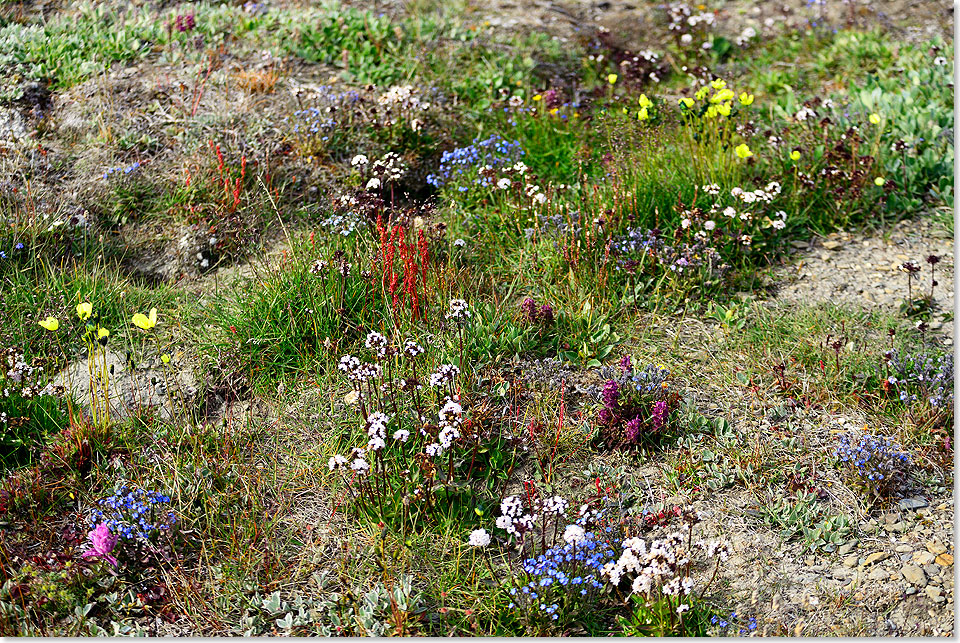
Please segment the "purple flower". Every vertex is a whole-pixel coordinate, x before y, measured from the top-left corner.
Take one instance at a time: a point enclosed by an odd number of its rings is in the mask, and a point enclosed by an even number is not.
[[[115,566],[119,563],[111,553],[115,548],[118,542],[118,536],[112,534],[106,523],[101,523],[88,533],[92,548],[82,553],[83,558],[100,557]]]
[[[551,306],[547,304],[543,304],[539,309],[539,321],[544,325],[552,325],[554,322],[554,312]]]
[[[628,373],[632,371],[632,366],[631,357],[628,355],[624,355],[619,362],[619,366],[623,374],[624,373]]]
[[[602,398],[605,408],[612,410],[616,410],[618,406],[619,392],[619,383],[615,380],[608,380],[605,384],[602,394]]]
[[[666,402],[661,400],[654,403],[652,411],[652,421],[655,430],[660,430],[666,423],[668,412],[668,406]]]
[[[637,442],[640,434],[641,426],[641,421],[639,417],[636,417],[627,422],[625,429],[625,437],[627,441],[633,443]]]
[[[521,311],[530,323],[537,323],[537,309],[535,300],[528,297],[521,303]]]

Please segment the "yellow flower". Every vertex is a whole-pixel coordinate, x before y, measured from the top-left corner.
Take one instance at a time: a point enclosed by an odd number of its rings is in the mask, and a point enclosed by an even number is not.
[[[695,93],[696,100],[702,100],[706,97],[709,92],[709,88],[706,86],[704,86]]]
[[[869,120],[871,124],[877,125],[880,123],[881,119],[879,115],[875,113],[873,113],[869,115]]]
[[[607,79],[608,83],[612,85],[616,83],[618,78],[618,74],[608,74]]]
[[[790,154],[790,159],[794,161],[798,161],[800,159],[801,155],[801,154],[799,150],[792,150]]]
[[[710,98],[710,103],[719,103],[731,100],[736,96],[733,91],[729,89],[721,89],[720,91],[716,92],[716,94]]]
[[[705,114],[706,119],[707,118],[715,118],[717,115],[717,109],[715,105],[711,105],[707,110]]]
[[[579,116],[579,112],[575,111],[573,114],[574,118],[578,118]]]
[[[57,319],[51,316],[45,319],[38,322],[40,326],[49,331],[56,331],[59,327],[59,323]]]
[[[626,107],[623,107],[621,112],[625,114],[629,112],[628,111]]]
[[[739,96],[739,101],[742,105],[747,106],[751,105],[754,101],[754,95],[745,93],[747,92],[742,92]]]
[[[171,358],[169,354],[165,353],[161,355],[161,361],[165,364],[169,364],[171,360]]]
[[[731,111],[731,103],[728,102],[717,105],[717,112],[722,116],[726,117],[730,115]]]
[[[753,156],[753,152],[749,149],[748,145],[744,143],[739,145],[735,148],[735,152],[737,156],[741,159],[745,159],[751,156]]]
[[[108,329],[104,328],[98,328],[97,334],[99,340],[108,337],[110,333]]]
[[[92,313],[92,304],[89,302],[84,302],[77,305],[76,310],[78,315],[81,320],[86,320],[91,317]]]
[[[549,113],[552,115],[556,115],[558,112],[559,111],[558,108],[552,108]]]
[[[883,186],[885,183],[885,179],[882,177],[876,177],[874,181],[875,185],[879,186]]]
[[[713,88],[717,90],[723,90],[726,86],[726,82],[718,77],[717,79],[713,80],[710,84]]]
[[[141,313],[136,313],[132,319],[133,324],[144,330],[150,330],[156,325],[157,317],[157,308],[152,308],[149,313],[149,317],[144,315]]]
[[[637,118],[640,121],[644,121],[649,119],[648,111],[646,107],[643,107],[638,111]]]
[[[534,101],[537,102],[542,100],[542,96],[541,94],[537,94],[532,97],[533,102]]]
[[[679,103],[682,107],[686,107],[687,109],[691,108],[694,104],[694,100],[685,96],[684,98],[679,99]]]
[[[645,94],[641,94],[638,100],[639,106],[642,108],[648,108],[652,106],[652,101],[649,100]]]

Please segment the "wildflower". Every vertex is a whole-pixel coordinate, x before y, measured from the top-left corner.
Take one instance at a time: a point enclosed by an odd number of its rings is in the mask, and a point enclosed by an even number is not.
[[[694,104],[694,100],[688,97],[684,97],[679,100],[679,104],[683,107],[687,108],[687,109],[691,108]]]
[[[702,100],[706,97],[709,92],[709,87],[705,86],[699,89],[695,94],[696,100]]]
[[[686,604],[680,604],[676,609],[678,615],[682,615],[682,614],[690,609],[690,605]]]
[[[369,180],[366,185],[364,189],[371,190],[379,189],[381,185],[381,182],[379,178],[374,177]]]
[[[719,78],[711,81],[710,86],[717,90],[723,90],[726,86],[726,82]]]
[[[585,530],[580,525],[567,525],[563,534],[563,538],[566,543],[573,545],[580,543],[585,537]]]
[[[98,328],[97,333],[97,334],[98,339],[104,339],[108,337],[110,333],[108,329],[104,328]]]
[[[618,78],[618,74],[608,74],[607,79],[608,83],[612,85],[616,83]]]
[[[368,157],[362,154],[359,154],[354,156],[351,162],[351,166],[360,166],[368,164]]]
[[[331,471],[340,470],[345,468],[348,462],[348,460],[343,456],[338,454],[331,457],[328,461],[328,466]]]
[[[726,117],[730,115],[731,111],[731,103],[722,103],[716,107],[718,113],[722,116]]]
[[[92,547],[81,555],[85,558],[100,557],[116,566],[118,562],[116,558],[111,553],[115,548],[120,537],[111,533],[110,529],[106,523],[102,522],[95,527],[88,535]]]
[[[879,186],[883,186],[885,183],[885,179],[882,177],[877,176],[874,180],[875,185]]]
[[[869,122],[872,124],[877,125],[879,124],[881,120],[880,116],[876,113],[871,113],[869,116]]]
[[[797,161],[800,159],[801,155],[800,151],[795,149],[795,150],[791,151],[790,155],[790,159],[793,161]]]
[[[708,220],[704,222],[703,227],[706,230],[710,231],[714,230],[716,226],[716,222],[712,220]]]
[[[460,238],[459,238],[454,241],[453,245],[456,247],[465,247],[466,243],[464,239]]]
[[[512,181],[508,178],[500,178],[497,183],[497,187],[500,189],[507,189],[511,187]]]
[[[542,100],[542,96],[541,94],[537,94],[532,97],[532,99],[533,101],[538,102]]]
[[[171,360],[171,356],[165,353],[161,355],[161,359],[162,363],[167,364],[169,364]]]
[[[641,108],[649,108],[654,104],[649,100],[645,94],[641,94],[638,100],[638,103]]]
[[[89,302],[84,302],[77,305],[76,310],[78,315],[80,319],[85,321],[91,317],[92,313],[92,304]]]
[[[468,543],[470,546],[483,548],[489,545],[491,541],[490,535],[486,531],[485,529],[478,529],[471,532]]]
[[[393,439],[405,443],[409,439],[410,433],[408,430],[402,429],[398,429],[400,430],[395,431],[393,435]]]
[[[136,313],[132,319],[132,323],[143,330],[150,330],[156,325],[157,319],[157,309],[153,307],[150,311],[149,316],[146,316],[141,313]]]
[[[40,326],[49,331],[56,331],[59,327],[59,323],[57,319],[51,316],[45,319],[38,322]]]
[[[735,152],[738,158],[743,159],[750,158],[748,157],[753,156],[753,153],[745,143],[739,145],[735,148]]]
[[[649,116],[648,111],[646,107],[643,107],[638,111],[637,118],[640,122],[641,121],[649,120]]]
[[[749,106],[753,103],[755,98],[753,94],[747,94],[746,92],[742,92],[739,96],[738,99],[741,104],[745,106]]]

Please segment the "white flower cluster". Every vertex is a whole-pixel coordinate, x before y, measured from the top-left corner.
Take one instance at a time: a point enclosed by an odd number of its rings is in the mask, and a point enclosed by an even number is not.
[[[362,362],[356,357],[349,355],[345,355],[340,358],[338,365],[338,369],[345,374],[351,381],[360,382],[365,382],[379,378],[382,372],[380,366],[376,364]]]
[[[450,308],[445,318],[460,323],[464,323],[470,318],[471,312],[466,301],[462,299],[451,299],[450,304]]]
[[[369,438],[368,444],[368,448],[373,451],[379,451],[385,447],[386,434],[387,426],[390,421],[390,417],[383,413],[375,412],[368,416],[366,424],[367,434]]]
[[[511,535],[516,536],[521,536],[532,529],[534,524],[538,517],[536,513],[525,512],[522,500],[520,496],[510,496],[503,499],[500,506],[501,514],[496,521],[496,526]]]
[[[456,366],[452,364],[442,364],[437,371],[431,374],[430,379],[430,387],[440,387],[447,383],[452,383],[457,375],[460,373],[460,369]]]
[[[385,336],[372,330],[367,336],[365,342],[365,347],[373,351],[378,359],[382,359],[387,356],[389,349],[389,343]]]

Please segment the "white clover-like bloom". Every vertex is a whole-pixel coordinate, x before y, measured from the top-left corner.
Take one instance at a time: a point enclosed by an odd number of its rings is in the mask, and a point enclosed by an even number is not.
[[[366,183],[365,189],[369,190],[373,190],[381,188],[381,182],[379,178],[373,177]]]
[[[354,156],[350,164],[355,167],[365,165],[368,163],[368,157],[362,154],[359,154]]]
[[[393,433],[393,439],[405,443],[409,439],[410,433],[407,429],[399,429]]]
[[[534,202],[538,204],[542,204],[546,202],[547,198],[545,194],[541,192],[538,192],[532,197]]]
[[[331,471],[340,470],[346,467],[348,460],[343,456],[338,454],[330,458],[328,462],[328,466]]]
[[[772,225],[773,229],[781,230],[785,228],[786,224],[784,220],[780,219],[773,220]]]
[[[508,178],[502,178],[497,181],[497,187],[503,190],[508,189],[512,186],[512,181]]]
[[[563,534],[563,540],[568,544],[575,545],[581,542],[586,536],[584,528],[578,525],[567,525]]]
[[[678,616],[682,615],[682,614],[690,609],[690,605],[688,604],[680,604],[676,609]]]
[[[360,458],[356,458],[351,465],[351,469],[355,471],[360,475],[366,475],[369,471],[370,467],[368,462],[364,459]]]
[[[378,451],[382,449],[386,446],[385,440],[382,437],[376,436],[371,438],[368,442],[368,448],[372,451]]]
[[[462,299],[451,299],[449,312],[446,314],[446,318],[449,319],[460,322],[464,322],[471,317],[471,312],[466,301]]]
[[[543,501],[543,510],[545,513],[559,515],[565,514],[569,507],[569,502],[561,496],[555,494],[555,496],[548,498]]]
[[[731,206],[729,206],[723,210],[723,215],[729,218],[734,218],[737,214],[736,210]]]
[[[685,46],[691,44],[693,40],[693,35],[686,33],[680,36],[680,40],[681,44]]]
[[[471,532],[468,543],[470,546],[482,548],[488,546],[492,539],[485,529],[478,529]]]
[[[464,247],[466,244],[465,240],[461,238],[459,238],[455,240],[453,245],[456,247]]]
[[[686,229],[690,227],[692,222],[689,218],[686,218],[682,219],[681,224],[682,228]]]
[[[443,446],[438,443],[432,443],[427,445],[425,449],[426,454],[431,457],[435,457],[443,454]]]
[[[712,220],[708,220],[704,222],[703,227],[705,230],[710,231],[714,230],[716,226],[716,222]]]

